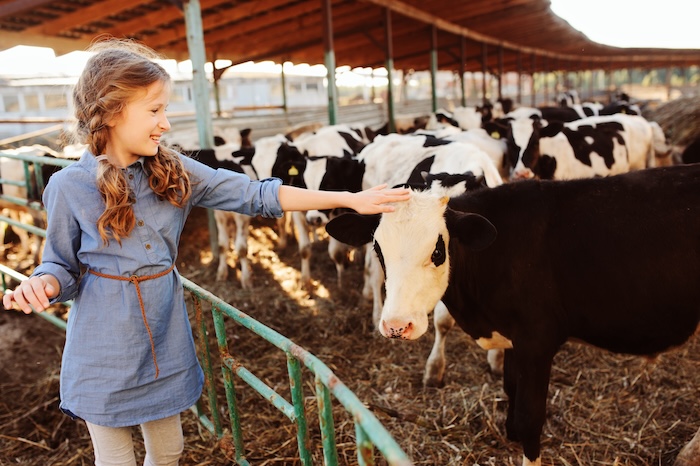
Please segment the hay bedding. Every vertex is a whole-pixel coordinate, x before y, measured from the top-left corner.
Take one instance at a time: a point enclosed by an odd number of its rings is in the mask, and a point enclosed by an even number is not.
[[[274,251],[275,235],[270,222],[256,221],[251,247],[256,287],[252,292],[243,291],[234,279],[225,284],[216,283],[204,211],[195,210],[183,236],[178,266],[183,275],[298,343],[320,358],[375,414],[417,465],[521,465],[520,446],[506,440],[504,427],[506,403],[500,378],[489,374],[484,353],[460,330],[453,330],[448,345],[447,385],[441,389],[424,389],[421,385],[422,370],[433,339],[430,333],[417,342],[389,341],[371,331],[371,306],[360,297],[362,273],[360,262],[350,265],[347,288],[340,290],[335,286],[335,270],[325,250],[325,242],[314,245],[313,294],[297,290],[298,256],[294,242],[282,251]],[[684,347],[651,362],[642,358],[616,355],[586,346],[567,343],[555,360],[547,407],[548,415],[543,437],[543,465],[602,465],[669,465],[700,424],[700,341],[697,337]],[[63,332],[42,319],[2,311],[0,319],[0,465],[92,465],[92,448],[86,427],[63,416],[57,409],[58,378]],[[247,454],[253,465],[297,465],[295,430],[288,420],[247,386],[237,383]],[[229,328],[230,351],[248,368],[283,395],[289,392],[284,356],[271,345],[237,326]],[[191,412],[183,415],[186,444],[182,465],[232,465],[226,442],[221,445],[201,426]],[[356,464],[354,423],[335,401],[336,440],[340,464]],[[312,378],[305,369],[304,384],[314,463],[323,464]],[[224,420],[225,405],[222,398],[219,403]],[[137,441],[137,453],[142,459],[143,449]],[[378,457],[377,464],[387,464]]]

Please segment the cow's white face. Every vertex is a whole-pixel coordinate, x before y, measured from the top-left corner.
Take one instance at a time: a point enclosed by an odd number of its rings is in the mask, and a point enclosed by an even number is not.
[[[531,142],[534,132],[534,121],[529,118],[522,118],[511,121],[512,141],[510,146],[512,170],[511,179],[527,179],[535,177],[532,169],[532,161],[525,159],[525,152]]]
[[[450,265],[448,251],[450,237],[447,228],[444,215],[448,198],[438,198],[434,194],[414,192],[408,202],[397,203],[395,212],[384,214],[374,234],[376,252],[385,268],[386,282],[386,296],[379,326],[382,335],[389,338],[416,339],[425,333],[428,327],[428,316],[447,289]]]
[[[428,327],[428,316],[445,293],[450,283],[450,241],[456,241],[458,254],[468,254],[485,249],[496,239],[497,233],[495,226],[486,218],[476,213],[448,209],[448,198],[436,196],[433,191],[413,191],[408,201],[396,203],[394,212],[368,216],[351,213],[347,213],[334,218],[326,226],[327,232],[338,241],[355,246],[361,246],[373,240],[376,252],[385,272],[386,297],[379,321],[379,328],[382,335],[389,338],[416,339],[425,333]]]

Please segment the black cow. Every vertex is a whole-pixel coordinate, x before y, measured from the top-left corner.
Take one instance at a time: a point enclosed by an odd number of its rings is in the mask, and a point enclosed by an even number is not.
[[[652,356],[683,344],[696,332],[700,318],[700,287],[696,284],[700,273],[700,165],[686,165],[643,170],[610,177],[564,181],[529,180],[475,191],[450,199],[415,192],[407,203],[397,203],[395,212],[373,217],[344,215],[327,224],[328,233],[349,244],[360,244],[372,239],[386,274],[386,298],[379,327],[386,338],[417,339],[428,329],[428,314],[441,299],[460,326],[484,348],[505,348],[504,388],[509,400],[506,428],[508,438],[523,443],[525,465],[540,465],[540,440],[546,412],[546,400],[552,359],[568,339],[585,342],[614,352]]]

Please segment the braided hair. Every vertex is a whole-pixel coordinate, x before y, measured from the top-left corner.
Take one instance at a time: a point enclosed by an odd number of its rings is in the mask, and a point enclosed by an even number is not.
[[[87,145],[90,152],[96,157],[104,153],[107,146],[109,134],[107,124],[121,113],[138,92],[159,81],[169,87],[172,81],[166,70],[154,60],[163,59],[147,46],[129,40],[109,39],[94,43],[88,50],[95,53],[88,61],[73,91],[73,103],[76,122],[72,138],[77,142]],[[97,186],[105,203],[105,209],[97,222],[98,229],[105,245],[112,237],[121,245],[121,239],[129,236],[135,225],[135,217],[132,206],[131,192],[122,170],[112,164],[104,157],[100,157],[97,172]],[[155,157],[146,157],[144,163],[150,186],[158,197],[182,208],[191,195],[190,179],[177,152],[161,144]]]

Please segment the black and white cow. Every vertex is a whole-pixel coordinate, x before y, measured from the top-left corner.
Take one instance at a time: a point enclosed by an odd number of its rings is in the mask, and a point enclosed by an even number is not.
[[[661,132],[661,141],[649,122],[640,116],[617,114],[608,116],[591,117],[566,123],[550,122],[536,118],[519,118],[511,121],[507,137],[508,153],[512,179],[532,178],[564,180],[569,179],[612,175],[654,166],[656,157],[662,152],[667,156],[669,149]]]
[[[700,319],[700,287],[696,286],[700,270],[700,165],[685,165],[650,169],[609,177],[562,181],[529,180],[471,192],[455,198],[441,198],[429,192],[414,193],[409,201],[396,204],[396,211],[376,216],[342,215],[327,224],[328,233],[352,245],[372,241],[386,273],[386,297],[378,330],[387,338],[418,339],[428,329],[428,315],[441,299],[460,326],[484,348],[505,348],[504,388],[509,400],[506,423],[507,438],[523,443],[523,466],[540,465],[540,439],[546,416],[546,400],[553,358],[565,341],[581,341],[613,352],[652,356],[683,344],[697,332]]]
[[[262,179],[272,177],[280,178],[286,184],[300,187],[304,187],[302,175],[305,168],[306,160],[295,145],[282,134],[259,138],[253,145],[231,152],[231,157],[251,179]],[[235,242],[239,257],[247,252],[248,226],[251,218],[238,214],[232,214],[234,223],[227,219],[226,226],[237,225]],[[304,252],[309,248],[308,236],[304,239],[304,234],[299,234],[299,249],[301,257],[301,270],[302,280],[306,281],[310,280],[310,257]],[[233,231],[223,237],[220,229],[219,234],[220,255],[224,247],[224,255],[220,256],[218,277],[221,272],[224,279],[228,269],[225,263],[225,250],[227,250],[230,236]],[[277,247],[286,248],[289,233],[286,223],[288,217],[284,216],[277,223],[279,238]],[[305,226],[296,224],[297,231],[304,231]],[[292,220],[298,222],[298,216],[291,216]],[[253,284],[249,282],[245,287],[248,288]],[[242,249],[245,243],[246,249]],[[242,272],[242,281],[244,277]]]
[[[509,112],[504,118],[509,119],[516,119],[537,117],[548,121],[571,122],[589,116],[594,116],[593,112],[587,113],[583,107],[546,107],[520,107]]]
[[[352,159],[364,148],[370,137],[366,133],[366,127],[339,124],[321,127],[314,131],[298,135],[293,142],[304,157],[305,161],[298,186],[309,189],[356,191],[361,184],[362,173],[356,171],[361,169]],[[300,251],[306,262],[310,261],[311,253],[311,238],[317,239],[317,228],[324,225],[329,220],[330,211],[311,210],[307,212],[292,212],[292,217],[300,243]],[[338,285],[341,286],[345,268],[350,260],[351,248],[331,238],[328,244],[328,252],[336,267]],[[310,282],[310,272],[306,274],[302,273],[302,286],[308,286]],[[342,172],[349,169],[347,173]]]
[[[402,184],[420,185],[447,196],[457,195],[472,189],[498,186],[503,182],[490,156],[475,145],[460,141],[451,141],[426,135],[393,135],[379,137],[361,152],[359,159],[364,165],[363,189],[385,183],[391,186]],[[427,361],[423,381],[425,386],[442,386],[444,382],[446,335],[454,325],[454,319],[439,305],[435,313],[435,342]],[[384,275],[378,258],[371,248],[367,248],[365,254],[365,266],[363,295],[373,301],[373,324],[378,327],[383,300]],[[493,350],[487,356],[492,373],[500,373],[502,369],[502,351]]]
[[[214,127],[214,147],[209,149],[201,149],[197,129],[173,130],[164,139],[164,143],[177,150],[213,168],[223,168],[243,173],[241,166],[233,160],[232,153],[243,148],[248,148],[252,146],[250,138],[251,133],[250,129],[239,130],[235,128]],[[227,260],[231,240],[241,269],[240,280],[242,288],[251,289],[253,285],[252,270],[248,254],[248,243],[249,229],[251,218],[246,215],[230,212],[214,210],[214,219],[217,227],[218,261],[216,277],[217,281],[225,281],[228,277],[229,270]]]
[[[476,107],[464,107],[460,106],[451,111],[443,109],[438,109],[435,113],[431,115],[425,129],[436,129],[438,123],[447,124],[463,130],[468,130],[482,127],[482,112]]]

